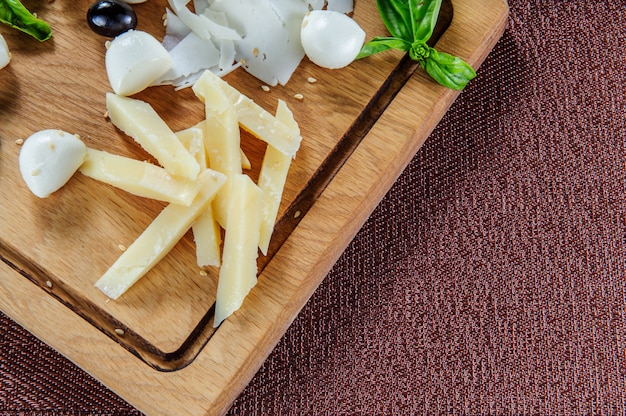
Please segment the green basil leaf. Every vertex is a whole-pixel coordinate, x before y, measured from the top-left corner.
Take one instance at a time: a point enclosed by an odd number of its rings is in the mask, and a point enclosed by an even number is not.
[[[359,53],[355,59],[360,59],[381,52],[392,49],[396,49],[404,52],[408,51],[411,46],[411,44],[406,41],[402,39],[391,37],[376,37],[371,40],[363,45]]]
[[[472,67],[460,58],[446,53],[438,52],[431,48],[429,58],[421,63],[431,77],[440,84],[446,87],[456,90],[462,90],[467,84],[471,80],[476,77],[476,73]]]
[[[409,41],[413,39],[411,18],[408,1],[406,0],[377,0],[377,6],[381,16],[382,20],[390,34],[394,37],[403,39]]]
[[[442,2],[442,0],[408,0],[411,16],[413,41],[421,41],[425,42],[429,40],[433,32],[437,22]]]
[[[0,0],[0,22],[4,23],[12,27],[32,36],[40,41],[44,41],[50,38],[52,33],[50,26],[44,21],[37,18],[26,9],[19,0]]]

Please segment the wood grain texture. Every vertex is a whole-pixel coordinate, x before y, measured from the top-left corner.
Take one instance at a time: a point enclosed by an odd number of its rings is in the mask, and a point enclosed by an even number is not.
[[[31,195],[16,172],[19,147],[13,142],[43,128],[57,128],[79,134],[89,146],[139,158],[149,157],[104,119],[104,95],[109,89],[103,67],[103,40],[88,32],[83,16],[89,2],[40,4],[38,14],[50,22],[55,32],[53,42],[41,44],[10,32],[3,32],[14,53],[12,64],[0,73],[0,88],[6,92],[0,100],[0,190],[3,212],[0,216],[0,309],[147,414],[223,414],[259,367],[333,264],[459,93],[438,86],[418,71],[408,82],[268,264],[243,306],[214,333],[196,334],[207,339],[187,356],[175,356],[206,318],[207,308],[214,302],[216,270],[208,270],[208,277],[198,274],[190,234],[158,266],[118,301],[109,301],[92,285],[120,253],[118,244],[129,245],[164,205],[131,196],[78,175],[49,199],[41,200]],[[392,52],[360,61],[342,71],[327,71],[305,62],[287,85],[264,93],[259,82],[239,70],[226,80],[272,112],[278,98],[286,100],[301,126],[304,140],[289,177],[281,213],[296,196],[401,58]],[[440,50],[460,55],[477,68],[504,30],[508,8],[503,0],[454,1],[454,19],[436,46]],[[147,90],[136,97],[149,101],[175,131],[188,127],[203,119],[203,107],[189,90],[175,92],[166,86]],[[371,37],[384,32],[372,2],[357,2],[355,17]],[[160,20],[164,6],[150,2],[137,6],[141,29],[161,34]],[[243,145],[254,166],[258,166],[263,148],[257,141],[244,135]],[[125,328],[124,336],[113,335],[115,327]],[[297,93],[303,94],[303,101],[292,97]],[[305,81],[312,76],[317,83]]]

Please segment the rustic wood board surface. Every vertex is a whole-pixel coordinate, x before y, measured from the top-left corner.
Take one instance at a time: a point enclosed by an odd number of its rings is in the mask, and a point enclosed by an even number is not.
[[[265,359],[331,267],[459,93],[437,86],[419,70],[404,86],[316,200],[274,255],[264,263],[258,282],[240,310],[213,332],[209,312],[214,301],[217,273],[210,269],[201,275],[195,263],[192,235],[187,235],[161,263],[121,298],[111,302],[92,285],[120,253],[119,245],[130,245],[162,208],[164,204],[130,195],[76,174],[65,187],[45,200],[34,197],[19,176],[17,161],[20,147],[14,141],[48,127],[79,134],[88,146],[136,158],[149,157],[105,119],[104,95],[110,90],[104,70],[104,40],[90,32],[83,17],[90,2],[33,2],[38,14],[52,24],[54,37],[43,44],[3,27],[1,32],[14,52],[11,64],[0,72],[0,200],[2,204],[0,220],[0,309],[146,414],[219,414],[225,412]],[[260,82],[239,69],[225,79],[272,113],[279,98],[285,100],[302,128],[303,143],[290,172],[281,211],[285,213],[358,116],[389,77],[402,57],[392,52],[358,62],[343,70],[327,71],[305,61],[286,86],[263,91]],[[452,0],[454,16],[437,44],[437,49],[461,56],[477,69],[505,28],[508,8],[504,0]],[[178,91],[158,86],[135,96],[150,102],[174,131],[192,126],[203,118],[204,107],[189,90]],[[141,28],[160,38],[165,2],[152,1],[136,6]],[[371,37],[385,32],[372,1],[357,1],[354,17]],[[253,165],[250,175],[255,179],[264,148],[257,140],[243,135],[242,144]],[[124,335],[117,335],[115,328],[124,328]],[[304,95],[303,101],[293,98],[296,93]],[[307,83],[308,76],[319,80],[315,83]]]

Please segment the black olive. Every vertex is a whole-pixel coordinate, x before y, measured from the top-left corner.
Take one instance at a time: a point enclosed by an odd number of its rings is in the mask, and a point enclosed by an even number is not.
[[[132,7],[125,3],[113,0],[95,1],[89,8],[87,14],[87,21],[90,28],[96,33],[102,36],[109,37],[114,37],[129,30],[137,28],[137,17]]]

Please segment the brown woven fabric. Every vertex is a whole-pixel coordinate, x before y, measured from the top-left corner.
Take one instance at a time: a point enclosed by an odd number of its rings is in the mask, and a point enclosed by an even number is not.
[[[473,80],[352,242],[256,376],[233,405],[232,415],[349,414],[624,414],[626,410],[626,234],[624,193],[626,152],[625,1],[531,1],[511,0],[509,27]],[[73,365],[2,315],[0,321],[0,407],[7,414],[134,414],[138,412]]]

